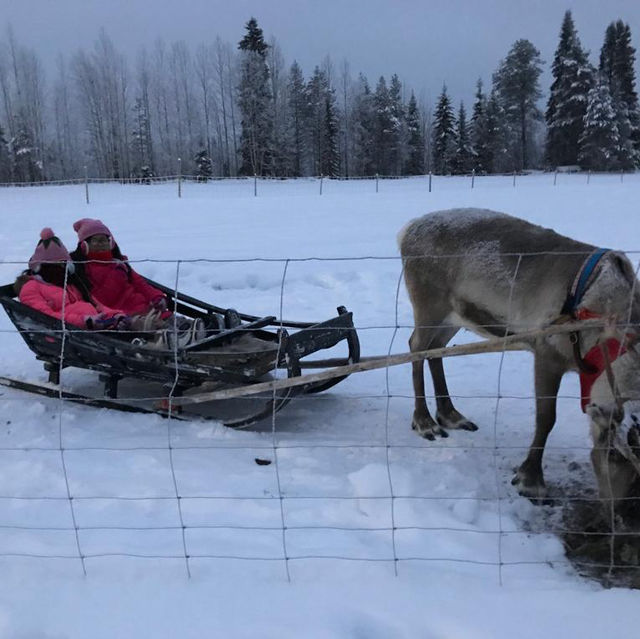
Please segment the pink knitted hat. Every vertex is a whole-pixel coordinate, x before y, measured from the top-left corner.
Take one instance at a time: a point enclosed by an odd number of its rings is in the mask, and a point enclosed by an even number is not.
[[[101,220],[88,218],[84,218],[74,222],[73,227],[78,235],[79,242],[82,242],[93,235],[102,234],[112,237],[112,235],[109,229]]]
[[[42,263],[53,262],[61,262],[72,261],[69,253],[64,245],[58,237],[56,237],[52,229],[47,227],[43,229],[40,234],[40,238],[34,253],[30,259],[28,264],[30,269],[35,272],[39,271]]]

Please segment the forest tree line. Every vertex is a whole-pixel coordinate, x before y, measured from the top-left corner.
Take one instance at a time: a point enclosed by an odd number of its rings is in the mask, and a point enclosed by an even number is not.
[[[635,55],[629,26],[619,19],[607,27],[597,63],[592,62],[580,42],[570,11],[565,12],[551,69],[553,80],[542,111],[543,93],[540,83],[544,63],[537,48],[527,40],[517,40],[498,65],[488,86],[478,79],[472,107],[452,104],[445,85],[434,106],[420,102],[395,74],[388,79],[381,76],[373,87],[362,73],[353,78],[346,60],[337,68],[328,56],[307,78],[297,62],[287,65],[276,40],[266,41],[256,19],[250,18],[238,43],[232,45],[219,39],[192,49],[184,42],[157,42],[151,50],[142,49],[132,66],[103,30],[90,51],[80,50],[67,60],[59,56],[53,81],[47,82],[41,61],[33,50],[20,45],[9,27],[0,43],[0,182],[32,182],[74,179],[84,176],[118,179],[187,174],[201,177],[254,175],[280,177],[323,176],[338,177],[438,174],[494,173],[572,165],[595,170],[635,170],[640,164],[640,113],[635,85]]]

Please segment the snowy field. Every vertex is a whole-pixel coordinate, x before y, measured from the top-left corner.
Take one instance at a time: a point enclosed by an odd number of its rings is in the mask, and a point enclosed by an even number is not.
[[[532,358],[523,352],[454,358],[445,364],[458,409],[481,426],[478,432],[453,432],[447,440],[427,442],[411,433],[412,395],[409,365],[355,375],[322,395],[295,400],[270,422],[246,431],[231,431],[216,423],[171,422],[155,416],[125,414],[71,405],[0,388],[0,637],[25,639],[143,637],[477,638],[635,636],[640,619],[637,591],[603,587],[578,575],[565,556],[557,530],[562,524],[554,507],[535,507],[511,486],[512,471],[524,458],[533,433]],[[91,204],[87,205],[83,186],[0,189],[0,273],[3,285],[12,281],[33,252],[41,227],[50,225],[71,249],[76,245],[71,223],[82,217],[101,217],[141,273],[202,299],[257,315],[282,313],[286,319],[324,321],[342,304],[353,310],[364,356],[406,351],[412,314],[400,277],[396,233],[410,219],[435,209],[475,205],[514,214],[592,244],[626,250],[636,265],[640,256],[640,176],[559,175],[544,174],[517,178],[477,178],[473,190],[469,178],[435,178],[431,194],[425,179],[375,181],[334,182],[309,180],[260,182],[254,198],[253,180],[184,184],[179,200],[175,183],[154,186],[90,185]],[[577,375],[564,377],[557,421],[545,454],[545,477],[553,495],[587,495],[594,487],[587,422],[579,407]],[[2,312],[0,316],[0,374],[45,382],[45,373]],[[81,389],[95,382],[96,374],[73,370],[62,375],[65,387]],[[476,339],[461,331],[454,343]],[[269,459],[270,465],[256,465],[255,458]]]

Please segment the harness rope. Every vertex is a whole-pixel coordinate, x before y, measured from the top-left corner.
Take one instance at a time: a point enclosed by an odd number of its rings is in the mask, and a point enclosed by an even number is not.
[[[367,358],[367,360],[352,364],[343,365],[317,373],[258,383],[227,389],[182,396],[174,398],[174,405],[187,405],[246,396],[297,386],[303,386],[310,382],[324,381],[349,374],[404,364],[427,359],[493,352],[500,352],[504,350],[528,350],[526,346],[533,340],[551,335],[567,333],[574,331],[604,327],[604,321],[595,319],[554,325],[513,334],[503,338],[493,338],[478,342],[385,356]]]

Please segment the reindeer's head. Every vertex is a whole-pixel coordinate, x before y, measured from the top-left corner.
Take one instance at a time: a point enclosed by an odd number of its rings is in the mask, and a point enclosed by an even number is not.
[[[640,352],[638,348],[637,325],[632,324],[625,333],[618,331],[609,362],[600,372],[588,395],[586,411],[591,419],[590,429],[593,442],[591,457],[599,488],[599,493],[604,502],[605,508],[613,503],[617,512],[640,522]],[[603,343],[602,350],[607,352],[607,348]]]
[[[604,507],[608,510],[612,503],[623,518],[640,516],[639,508],[640,502],[640,401],[628,401],[621,409],[614,404],[606,406],[591,403],[587,408],[587,412],[591,419],[591,432],[593,443],[591,457]]]

